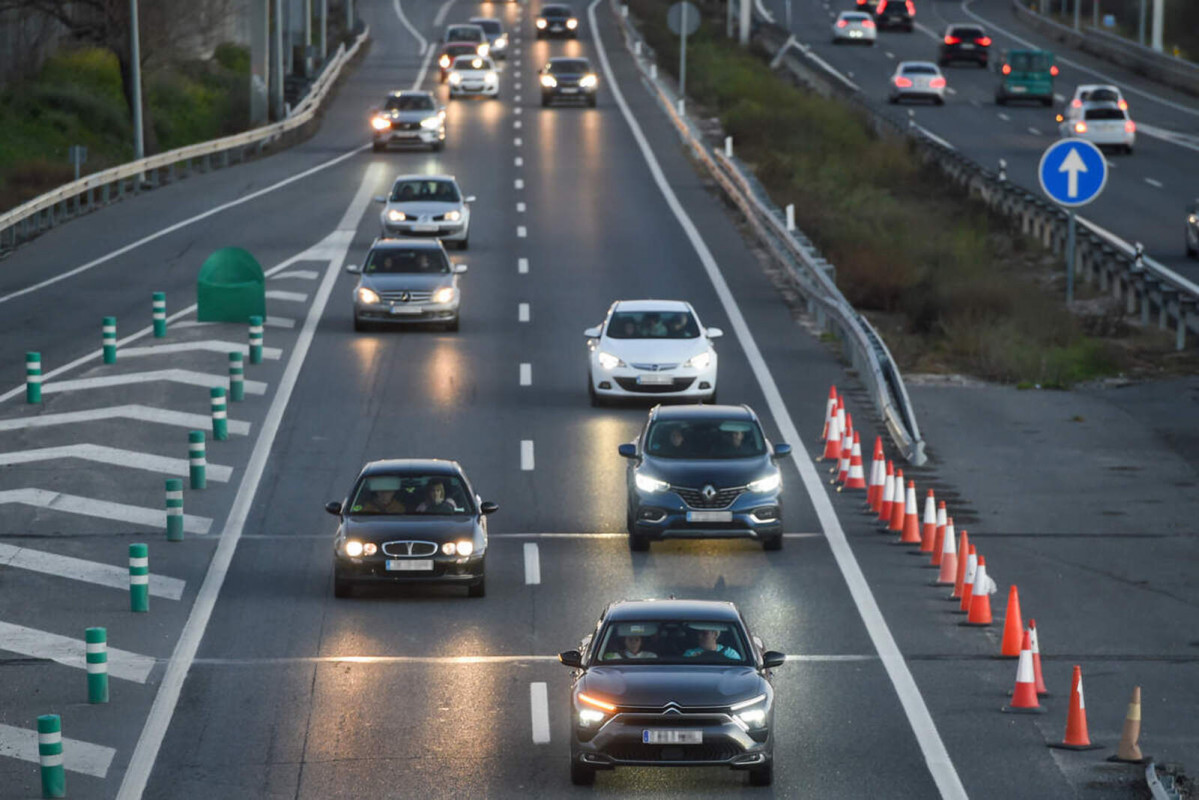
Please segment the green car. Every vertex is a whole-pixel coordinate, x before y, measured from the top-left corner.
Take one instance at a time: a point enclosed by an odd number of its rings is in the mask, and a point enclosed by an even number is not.
[[[1009,50],[1003,52],[1000,58],[995,63],[994,68],[1000,73],[1000,80],[995,92],[995,100],[998,105],[1006,105],[1010,100],[1019,99],[1040,101],[1044,106],[1051,106],[1054,100],[1053,79],[1058,73],[1054,53],[1043,50]]]

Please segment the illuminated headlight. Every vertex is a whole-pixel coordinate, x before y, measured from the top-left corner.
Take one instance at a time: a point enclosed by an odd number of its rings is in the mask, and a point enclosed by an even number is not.
[[[431,297],[431,302],[438,304],[443,304],[451,302],[455,298],[456,290],[452,287],[444,287],[435,291]]]
[[[593,74],[587,74],[580,79],[579,85],[584,88],[591,88],[597,86],[597,76]]]
[[[567,19],[566,26],[567,28],[573,30],[577,27],[578,23],[577,19]]]
[[[449,555],[469,556],[474,550],[473,542],[467,540],[458,542],[447,542],[442,545],[441,549],[444,554]]]
[[[391,123],[388,118],[376,116],[371,119],[371,124],[374,129],[378,131],[386,130],[391,127]]]
[[[748,728],[760,728],[764,726],[767,718],[766,695],[762,694],[754,698],[732,705],[730,709],[738,721]]]
[[[579,709],[578,716],[578,720],[581,727],[589,727],[601,722],[606,718],[606,714],[601,711],[589,708]]]
[[[486,72],[484,77],[486,82],[490,83],[494,83],[498,81],[498,76],[496,72],[492,71]]]
[[[448,55],[443,54],[439,59],[439,66],[443,69],[448,69],[450,65],[451,61]]]
[[[1192,214],[1188,217],[1188,221],[1193,225],[1199,224],[1199,215]]]
[[[478,56],[487,56],[490,51],[490,45],[486,43],[482,43],[478,45],[477,52]]]
[[[364,555],[370,556],[375,554],[378,550],[377,546],[373,543],[365,543],[355,540],[346,541],[345,548],[345,552],[347,556],[355,558]]]
[[[747,486],[747,490],[752,493],[760,493],[771,492],[779,488],[781,484],[781,476],[778,472],[773,475],[751,482]]]
[[[371,289],[366,287],[360,287],[357,292],[358,299],[361,303],[368,304],[377,304],[381,301],[379,295]]]
[[[406,220],[407,218],[406,214],[395,209],[391,209],[386,212],[387,219],[391,222],[401,222]]]
[[[712,355],[710,351],[705,351],[694,356],[685,362],[684,366],[699,369],[705,369],[710,366],[712,359]]]
[[[658,493],[666,491],[669,487],[668,483],[637,472],[635,476],[635,483],[637,488],[642,491],[649,493]]]
[[[547,26],[547,20],[540,18],[537,19],[535,24],[538,29],[545,29]]]
[[[429,130],[435,130],[439,128],[442,123],[442,118],[440,114],[422,120],[420,124],[422,128]]]
[[[495,42],[494,46],[497,50],[506,48],[508,44],[508,40],[506,34],[498,37]]]
[[[449,83],[457,85],[461,83],[462,79],[462,75],[457,72],[451,72],[448,77]]]
[[[460,221],[462,214],[457,210],[449,210],[444,216],[444,220],[449,221]]]
[[[557,81],[555,77],[551,75],[545,74],[540,77],[541,85],[547,88],[553,88],[557,86]]]
[[[609,353],[600,350],[597,354],[597,360],[602,369],[610,370],[626,365],[621,359]]]

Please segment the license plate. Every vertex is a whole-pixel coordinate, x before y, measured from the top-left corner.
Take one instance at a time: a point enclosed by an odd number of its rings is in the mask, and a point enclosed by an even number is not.
[[[972,50],[975,48],[975,44],[962,44],[960,49],[967,50]]]
[[[732,511],[689,511],[686,519],[690,522],[704,523],[725,522],[731,522],[733,518]]]
[[[388,559],[386,562],[386,570],[391,571],[415,572],[428,571],[432,571],[434,567],[434,561],[431,559]]]
[[[576,88],[562,88],[560,93],[567,94],[576,94],[579,90]]]
[[[422,308],[415,306],[398,305],[390,307],[390,313],[393,315],[418,315],[422,313]]]
[[[440,229],[437,225],[421,224],[416,224],[411,226],[411,230],[414,232],[436,232]]]
[[[551,26],[551,30],[555,32],[560,32],[564,30],[564,28],[563,27],[559,25]]]
[[[669,385],[673,383],[673,377],[669,375],[651,374],[653,375],[640,375],[637,380],[640,385]]]
[[[1014,93],[1023,93],[1027,91],[1027,88],[1023,86],[1015,86],[1010,89]]]
[[[643,730],[643,743],[648,744],[675,745],[698,745],[703,743],[703,732],[698,730],[655,729]]]

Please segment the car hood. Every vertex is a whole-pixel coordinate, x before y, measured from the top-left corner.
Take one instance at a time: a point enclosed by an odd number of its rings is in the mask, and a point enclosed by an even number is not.
[[[379,291],[396,291],[400,290],[419,291],[433,291],[444,286],[453,285],[453,275],[448,273],[424,274],[400,273],[402,274],[375,274],[362,276],[360,286]]]
[[[405,111],[398,111],[386,112],[386,116],[394,121],[407,122],[420,122],[426,119],[437,115],[437,110],[409,110]]]
[[[765,692],[765,681],[754,668],[745,666],[729,667],[715,665],[655,666],[630,665],[626,666],[596,666],[588,670],[578,682],[578,689],[618,705],[651,706],[662,706],[672,702],[682,706],[713,706],[730,705],[756,696]]]
[[[409,216],[423,216],[428,215],[435,216],[443,214],[451,210],[462,210],[462,201],[447,202],[435,201],[388,201],[383,212],[384,217],[389,210],[398,210]]]
[[[771,474],[776,468],[768,455],[736,459],[691,460],[660,458],[649,456],[644,457],[643,468],[647,474],[676,486],[701,487],[709,483],[718,488],[744,485]]]
[[[377,543],[399,539],[413,539],[441,543],[447,541],[473,537],[476,526],[474,517],[470,515],[435,517],[380,517],[352,515],[343,519],[342,530],[347,538],[356,538]]]
[[[676,364],[680,365],[690,358],[709,349],[709,341],[703,336],[693,339],[615,339],[604,337],[599,348],[631,364]]]

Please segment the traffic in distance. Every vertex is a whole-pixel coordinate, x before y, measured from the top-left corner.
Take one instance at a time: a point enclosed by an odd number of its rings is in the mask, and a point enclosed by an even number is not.
[[[620,402],[652,405],[640,435],[610,455],[627,459],[626,508],[628,547],[634,551],[648,551],[651,542],[672,539],[746,538],[773,552],[783,546],[782,480],[778,462],[791,454],[790,445],[769,442],[755,412],[747,406],[717,406],[719,328],[704,326],[692,305],[682,299],[614,299],[602,323],[584,331],[588,397],[592,406]],[[770,674],[786,657],[766,649],[731,603],[670,598],[666,600],[615,600],[603,610],[596,631],[559,659],[573,670],[569,780],[590,785],[598,771],[621,767],[722,766],[746,772],[750,785],[767,786],[773,781],[773,692]],[[338,520],[333,542],[334,596],[346,599],[361,585],[453,584],[463,587],[470,598],[486,595],[487,519],[499,506],[477,494],[459,463],[432,455],[427,459],[395,458],[365,464],[343,498],[327,502],[326,510]],[[349,264],[346,271],[359,277],[351,295],[354,331],[425,325],[458,332],[465,303],[459,280],[468,266],[452,261],[446,248],[468,249],[474,196],[466,194],[453,174],[399,174],[381,203],[380,231],[361,265]],[[468,22],[447,24],[436,55],[439,74],[451,100],[493,101],[500,97],[501,64],[511,46],[500,19],[474,16]],[[447,143],[446,111],[431,92],[398,89],[369,114],[374,151],[440,149]],[[600,79],[587,57],[554,55],[535,72],[542,108],[565,103],[597,108]],[[534,20],[538,38],[578,38],[580,21],[569,5],[543,4]]]

